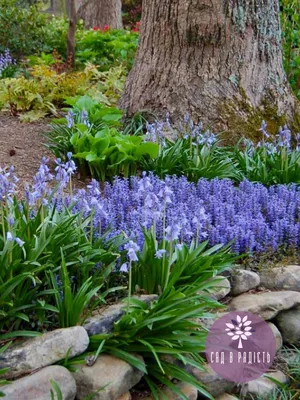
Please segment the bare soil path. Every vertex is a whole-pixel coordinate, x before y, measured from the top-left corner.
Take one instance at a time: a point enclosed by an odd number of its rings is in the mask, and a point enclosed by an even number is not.
[[[32,182],[32,178],[35,174],[40,163],[42,157],[46,156],[54,161],[54,157],[44,145],[45,139],[42,134],[48,130],[49,132],[49,124],[45,121],[34,123],[21,123],[16,117],[12,117],[5,113],[0,113],[0,168],[8,167],[12,165],[15,167],[15,171],[22,184],[26,182]]]

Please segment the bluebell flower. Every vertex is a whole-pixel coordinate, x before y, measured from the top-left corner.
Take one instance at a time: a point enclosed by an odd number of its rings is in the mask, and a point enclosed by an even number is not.
[[[10,227],[14,225],[15,220],[13,215],[9,215],[7,218],[7,222]]]
[[[6,234],[6,240],[10,242],[14,240],[13,237],[12,233],[8,231]]]
[[[127,263],[123,263],[120,268],[120,272],[128,273],[128,267]]]
[[[163,258],[163,256],[168,252],[164,249],[159,249],[161,250],[157,250],[155,254],[155,258],[159,259]]]
[[[175,224],[173,225],[169,225],[165,230],[165,238],[167,241],[171,241],[178,240],[180,233],[181,229],[179,224]]]
[[[270,136],[266,129],[267,127],[267,123],[263,120],[261,124],[261,128],[259,129],[263,134],[265,138],[269,138]]]
[[[138,258],[136,252],[139,251],[140,248],[139,247],[136,243],[131,240],[123,247],[127,250],[127,253],[128,257],[131,262],[138,261]]]
[[[89,129],[91,126],[91,125],[88,118],[88,114],[86,110],[82,110],[81,114],[81,118],[84,125],[86,125]]]
[[[67,125],[70,130],[74,125],[74,119],[75,113],[71,110],[69,110],[67,116],[66,115]]]
[[[21,238],[16,237],[15,240],[17,244],[21,247],[23,247],[23,246],[25,243],[26,242],[20,239]]]

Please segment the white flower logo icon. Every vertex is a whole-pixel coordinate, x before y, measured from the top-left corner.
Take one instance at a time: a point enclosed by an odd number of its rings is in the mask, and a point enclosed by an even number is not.
[[[232,323],[226,323],[227,328],[224,330],[226,331],[228,336],[231,336],[231,339],[235,341],[235,340],[239,340],[238,344],[238,348],[242,350],[243,346],[242,340],[248,340],[247,337],[251,336],[254,331],[251,326],[252,321],[248,321],[248,316],[241,318],[238,314],[236,320],[231,320]]]

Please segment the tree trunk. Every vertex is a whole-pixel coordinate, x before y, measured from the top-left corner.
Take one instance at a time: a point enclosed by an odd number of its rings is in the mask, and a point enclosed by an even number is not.
[[[75,66],[75,40],[76,26],[77,20],[75,4],[75,0],[69,0],[69,24],[67,38],[67,59],[68,65]]]
[[[264,115],[274,113],[278,116],[287,113],[291,118],[295,105],[295,100],[292,94],[283,68],[278,0],[144,0],[141,27],[140,42],[135,64],[126,82],[125,91],[120,103],[129,116],[138,111],[149,111],[161,114],[169,113],[177,118],[189,113],[192,117],[221,129],[230,130],[234,122],[238,124],[240,120],[249,121],[249,114],[257,126],[263,118],[269,119]],[[270,115],[271,120],[276,115]]]
[[[90,28],[95,26],[101,29],[103,29],[106,25],[114,29],[122,29],[123,25],[122,22],[122,5],[121,0],[77,0],[77,11],[78,17],[83,19],[85,24],[85,28]]]

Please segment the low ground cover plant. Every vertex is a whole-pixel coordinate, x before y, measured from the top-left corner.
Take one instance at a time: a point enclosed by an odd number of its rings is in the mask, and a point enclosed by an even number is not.
[[[182,124],[172,126],[168,118],[163,122],[147,123],[145,135],[142,128],[144,121],[140,118],[140,126],[136,127],[135,131],[124,129],[128,142],[139,140],[135,137],[131,137],[127,135],[141,136],[145,143],[154,143],[159,147],[159,151],[142,154],[140,158],[131,159],[136,167],[131,169],[132,176],[138,171],[144,171],[153,172],[162,179],[169,175],[186,176],[189,181],[197,183],[200,178],[215,179],[213,178],[230,179],[238,183],[246,179],[253,182],[259,182],[265,185],[300,183],[300,134],[293,135],[287,126],[280,127],[277,135],[273,138],[267,131],[267,124],[263,121],[260,129],[262,140],[256,144],[249,140],[243,139],[233,147],[225,146],[220,136],[215,134],[208,130],[203,129],[202,124],[194,124],[187,114]],[[97,154],[93,148],[93,143],[85,139],[89,135],[96,136],[100,128],[98,123],[94,123],[94,111],[102,107],[95,102],[85,97],[78,101],[83,105],[79,111],[73,103],[74,108],[69,110],[67,118],[53,123],[53,130],[48,136],[49,146],[56,156],[65,156],[68,151],[74,152],[76,157],[82,158],[91,157],[91,153]],[[86,113],[86,126],[75,123],[70,124],[70,118],[74,118],[80,112]],[[108,113],[106,125],[110,128],[110,122],[113,118],[112,113],[121,116],[115,109],[101,108]],[[113,169],[114,162],[107,160],[104,170]],[[81,152],[75,144],[79,140],[84,143]],[[121,170],[113,170],[114,175],[124,176]],[[115,136],[115,130],[106,133],[111,137]],[[92,175],[99,177],[102,181],[104,176],[97,175],[92,171]],[[105,126],[104,118],[101,127]],[[124,175],[129,176],[130,171]],[[141,145],[146,148],[146,144]]]
[[[115,107],[106,107],[93,100],[89,96],[84,96],[79,98],[69,99],[69,103],[74,106],[68,112],[66,119],[57,120],[52,124],[53,130],[47,135],[48,146],[56,156],[66,157],[67,152],[72,152],[83,176],[87,175],[87,173],[103,182],[106,180],[112,180],[114,176],[120,175],[125,177],[136,175],[141,161],[145,157],[150,158],[154,158],[158,153],[159,148],[158,144],[144,141],[142,136],[124,134],[120,131],[121,125],[120,121],[123,116],[123,112]]]
[[[33,66],[28,77],[23,75],[15,78],[5,79],[0,80],[0,108],[8,110],[14,115],[18,115],[22,121],[27,121],[31,122],[43,117],[48,114],[52,114],[57,115],[58,110],[65,104],[65,100],[73,96],[81,96],[85,94],[89,94],[98,101],[110,105],[114,103],[118,100],[125,76],[122,69],[115,70],[105,73],[100,73],[94,65],[88,65],[83,71],[73,72],[58,72],[50,66],[45,65]]]
[[[236,258],[235,253],[284,248],[299,249],[300,192],[295,185],[289,187],[282,185],[267,187],[245,181],[237,187],[228,179],[200,180],[197,184],[188,182],[185,177],[167,177],[164,181],[152,174],[128,179],[116,178],[112,184],[106,182],[102,190],[98,181],[92,180],[86,189],[74,190],[72,180],[76,166],[69,153],[66,162],[56,159],[55,176],[51,172],[44,158],[32,185],[26,188],[23,202],[14,199],[17,181],[13,169],[0,171],[1,222],[0,237],[0,254],[2,266],[0,277],[0,300],[1,304],[0,326],[3,333],[0,338],[8,340],[17,336],[31,336],[45,330],[82,324],[95,307],[104,302],[107,295],[117,290],[124,290],[125,286],[117,286],[115,276],[125,277],[128,295],[124,301],[125,314],[115,326],[112,334],[92,336],[89,351],[81,357],[63,362],[72,370],[88,356],[95,360],[102,351],[121,358],[145,372],[145,380],[154,395],[160,396],[161,383],[178,392],[169,376],[193,385],[203,394],[208,394],[192,375],[184,369],[184,364],[200,369],[204,360],[198,354],[204,350],[206,331],[194,318],[208,317],[210,312],[221,305],[207,296],[218,281],[217,275],[230,267]],[[143,303],[132,297],[136,290],[158,293],[158,299],[150,303],[150,309]],[[145,364],[135,357],[136,352],[144,356]],[[224,245],[233,239],[232,248]],[[167,356],[175,358],[171,363]]]
[[[203,362],[199,352],[204,350],[206,333],[199,323],[191,322],[192,318],[207,317],[208,311],[221,306],[206,295],[217,282],[216,275],[230,267],[234,258],[228,248],[221,245],[205,251],[206,243],[195,242],[188,247],[176,239],[178,234],[166,225],[163,239],[170,254],[162,254],[163,248],[144,248],[141,252],[137,244],[124,233],[120,235],[104,224],[108,216],[104,207],[98,200],[102,195],[96,180],[89,185],[87,194],[83,189],[74,192],[71,178],[77,168],[68,153],[67,163],[56,160],[55,177],[49,169],[44,158],[31,186],[25,188],[24,200],[20,202],[15,197],[17,180],[13,168],[0,171],[0,209],[1,213],[0,246],[1,267],[0,278],[0,297],[1,311],[0,318],[1,340],[9,340],[19,336],[34,336],[41,332],[58,327],[67,327],[81,324],[99,304],[103,303],[107,294],[126,288],[109,285],[109,276],[122,273],[128,279],[128,296],[124,304],[127,314],[115,325],[113,335],[99,335],[92,337],[89,352],[76,359],[64,361],[64,365],[74,368],[76,364],[84,362],[86,356],[97,358],[101,351],[120,357],[146,373],[146,382],[154,394],[160,393],[159,382],[181,393],[167,376],[171,376],[194,385],[201,393],[208,394],[192,375],[184,370],[183,365],[175,365],[162,357],[174,356],[178,362],[200,368]],[[146,257],[152,261],[161,256],[169,261],[163,267],[164,273],[150,286],[144,286],[144,280],[135,277],[138,270],[144,267],[141,261]],[[136,288],[159,293],[158,299],[151,304],[148,311],[146,304],[132,297]],[[146,365],[134,356],[137,351],[145,357]],[[156,271],[145,269],[143,275],[148,278]],[[163,204],[167,207],[169,194],[166,190]],[[150,229],[154,236],[156,231],[153,223]],[[149,235],[144,231],[146,244]]]

